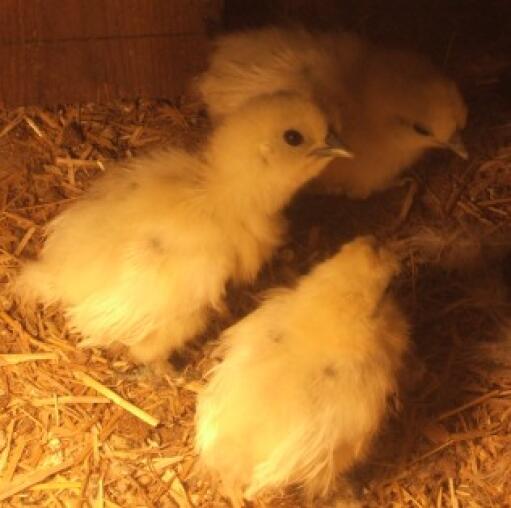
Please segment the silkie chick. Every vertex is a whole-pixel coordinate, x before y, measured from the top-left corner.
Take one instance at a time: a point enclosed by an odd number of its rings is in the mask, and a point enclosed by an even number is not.
[[[310,33],[302,29],[263,28],[229,34],[219,38],[211,56],[209,67],[198,79],[197,88],[214,120],[230,114],[248,99],[259,94],[285,90],[291,90],[314,98],[328,113],[330,121],[336,128],[342,128],[347,143],[351,144],[357,155],[356,159],[334,161],[309,188],[320,192],[342,193],[354,198],[364,198],[393,184],[396,178],[430,148],[448,148],[463,157],[467,155],[459,134],[466,124],[467,109],[456,85],[422,56],[410,52],[380,48],[351,33]]]
[[[177,149],[164,150],[127,162],[102,179],[78,202],[67,209],[49,225],[48,236],[39,259],[24,266],[14,286],[23,301],[38,299],[46,304],[59,301],[64,305],[70,325],[84,336],[83,345],[106,347],[114,343],[126,344],[137,362],[161,364],[173,350],[198,334],[206,327],[210,311],[221,306],[227,281],[251,281],[282,239],[284,228],[281,210],[300,187],[317,175],[333,157],[351,155],[328,128],[324,115],[312,102],[292,94],[281,93],[252,99],[217,127],[202,153],[190,153]]]
[[[400,267],[396,257],[384,248],[378,248],[372,238],[360,237],[345,246],[334,256],[316,267],[299,281],[295,289],[275,289],[259,308],[226,331],[221,338],[219,353],[224,358],[213,370],[208,384],[198,397],[196,419],[196,447],[202,467],[220,479],[225,494],[237,505],[248,499],[294,484],[302,485],[309,499],[327,495],[333,486],[336,475],[345,472],[364,455],[384,416],[387,396],[395,389],[397,372],[408,343],[408,323],[387,288]]]

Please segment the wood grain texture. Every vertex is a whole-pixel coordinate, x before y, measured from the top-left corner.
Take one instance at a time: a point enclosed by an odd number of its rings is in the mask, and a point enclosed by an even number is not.
[[[222,2],[217,0],[1,0],[0,9],[0,102],[8,106],[108,100],[119,97],[173,97],[183,92],[189,78],[203,66],[207,49],[207,28],[220,17]]]

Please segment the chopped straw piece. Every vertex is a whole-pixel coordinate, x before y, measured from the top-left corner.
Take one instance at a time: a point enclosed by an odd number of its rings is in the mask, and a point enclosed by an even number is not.
[[[109,399],[120,407],[127,411],[149,425],[155,427],[159,425],[159,420],[149,414],[131,403],[127,401],[111,390],[103,385],[93,378],[81,371],[75,371],[74,376],[85,385],[94,389]]]
[[[78,490],[82,488],[82,483],[78,481],[52,481],[50,482],[42,483],[32,486],[30,490],[37,491],[66,490]]]
[[[23,237],[19,243],[14,253],[16,255],[14,256],[19,256],[23,251],[36,230],[36,226],[34,226],[29,229],[28,229]]]
[[[441,421],[472,407],[478,405],[487,400],[493,398],[497,397],[502,394],[500,390],[494,390],[487,393],[477,398],[458,407],[448,411],[442,414],[437,417],[437,421]]]
[[[74,464],[74,461],[68,461],[61,464],[24,474],[19,477],[9,484],[4,487],[0,490],[0,502],[43,481],[47,478],[53,475],[69,468]]]
[[[104,503],[104,490],[103,481],[101,478],[98,483],[98,489],[96,498],[93,503],[93,508],[102,508],[105,506]]]
[[[191,505],[188,499],[187,493],[182,483],[179,478],[175,476],[171,484],[170,490],[170,494],[179,507],[180,508],[191,508]]]
[[[95,160],[74,159],[61,157],[57,157],[54,162],[58,165],[63,165],[81,167],[98,167],[103,168],[103,165],[101,161]]]
[[[14,365],[22,363],[36,361],[40,361],[57,360],[58,358],[57,354],[53,353],[29,353],[25,354],[0,354],[0,366],[5,365]]]
[[[55,397],[51,397],[33,400],[31,402],[32,406],[39,407],[50,405],[75,404],[108,404],[112,402],[111,400],[105,397],[83,396],[59,396]]]

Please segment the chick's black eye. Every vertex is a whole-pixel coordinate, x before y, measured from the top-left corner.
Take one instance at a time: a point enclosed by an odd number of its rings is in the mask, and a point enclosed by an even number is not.
[[[304,142],[304,138],[302,134],[298,131],[293,129],[289,129],[291,130],[286,130],[283,135],[283,137],[286,143],[292,146],[297,146],[303,143]]]
[[[417,123],[415,123],[414,125],[413,123],[413,128],[417,134],[424,136],[429,136],[431,135],[431,131],[428,128],[421,124]]]

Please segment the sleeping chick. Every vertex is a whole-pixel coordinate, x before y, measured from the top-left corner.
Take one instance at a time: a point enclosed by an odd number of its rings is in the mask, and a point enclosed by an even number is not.
[[[55,219],[50,225],[48,237],[39,259],[24,267],[15,285],[23,300],[35,297],[46,303],[60,301],[65,305],[71,326],[84,334],[84,346],[108,346],[115,342],[127,344],[136,361],[148,363],[165,360],[170,352],[205,329],[209,311],[221,305],[227,280],[251,281],[283,236],[282,208],[300,187],[319,173],[331,158],[351,155],[328,128],[324,116],[313,103],[293,94],[281,93],[252,99],[217,127],[202,154],[194,154],[175,149],[157,152],[127,163],[99,182],[84,198]]]
[[[376,247],[374,239],[359,237],[342,248],[334,257],[315,267],[311,273],[301,279],[294,290],[276,289],[259,308],[224,333],[218,349],[224,360],[213,369],[210,381],[198,398],[196,418],[196,446],[202,466],[220,478],[225,494],[237,503],[291,484],[302,484],[309,498],[326,495],[333,485],[336,474],[344,472],[363,456],[384,415],[387,397],[395,387],[396,374],[408,341],[408,324],[387,288],[398,269],[398,261],[388,250]]]
[[[467,114],[466,107],[455,83],[441,74],[434,66],[418,55],[401,50],[374,50],[373,56],[367,57],[352,94],[356,101],[347,100],[341,110],[344,121],[344,137],[358,154],[357,159],[345,164],[333,162],[317,180],[317,188],[332,192],[342,192],[353,198],[366,198],[376,190],[382,190],[392,185],[400,173],[417,161],[426,150],[437,148],[450,150],[463,158],[468,157],[459,132],[465,127]]]
[[[324,192],[342,193],[355,198],[364,198],[391,185],[396,177],[430,148],[447,148],[466,158],[466,153],[458,133],[466,123],[466,107],[455,84],[423,58],[412,53],[378,48],[351,33],[310,33],[302,29],[265,28],[240,32],[224,36],[218,40],[208,68],[198,80],[197,87],[213,119],[217,120],[233,112],[250,97],[279,90],[292,90],[315,99],[328,113],[330,121],[336,129],[342,130],[347,142],[351,143],[357,156],[354,160],[340,160],[331,165],[310,188]]]

